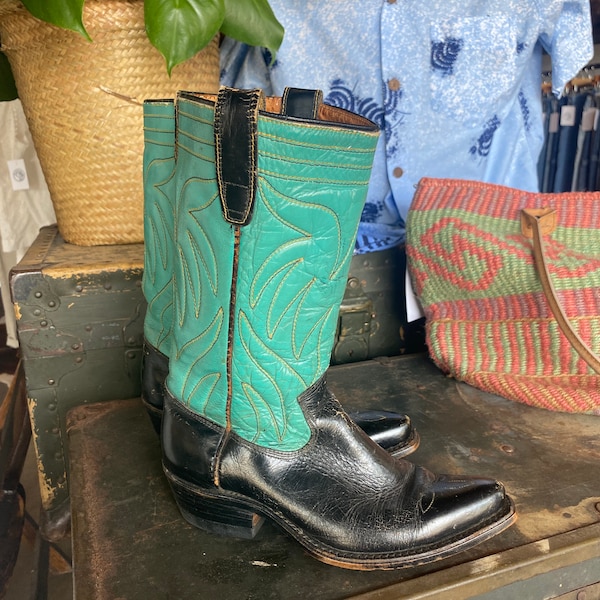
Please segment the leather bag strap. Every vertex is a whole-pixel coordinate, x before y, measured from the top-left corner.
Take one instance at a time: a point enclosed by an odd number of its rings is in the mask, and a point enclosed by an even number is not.
[[[600,375],[600,357],[590,349],[573,328],[560,303],[550,277],[547,262],[544,240],[544,235],[549,235],[556,226],[557,215],[555,209],[549,208],[542,209],[523,209],[521,215],[521,222],[522,232],[525,237],[533,239],[533,254],[536,268],[540,278],[543,290],[551,310],[561,330],[573,347],[585,362]]]

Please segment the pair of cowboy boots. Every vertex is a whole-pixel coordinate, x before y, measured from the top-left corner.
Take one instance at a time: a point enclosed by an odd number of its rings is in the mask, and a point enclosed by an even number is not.
[[[145,244],[144,293],[148,302],[145,325],[144,401],[161,434],[164,469],[180,511],[188,522],[209,532],[252,538],[265,518],[272,519],[318,560],[348,569],[389,569],[425,563],[464,550],[502,531],[514,521],[514,508],[502,485],[490,479],[436,474],[397,456],[411,452],[419,441],[406,416],[390,414],[347,415],[325,381],[346,279],[379,132],[376,126],[365,118],[322,103],[320,93],[289,88],[281,98],[264,98],[260,91],[222,88],[217,95],[179,92],[176,102],[150,100],[144,104]]]

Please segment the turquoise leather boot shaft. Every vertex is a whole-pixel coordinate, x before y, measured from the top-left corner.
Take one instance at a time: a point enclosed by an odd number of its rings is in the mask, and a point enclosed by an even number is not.
[[[177,202],[174,348],[167,383],[168,391],[194,411],[225,427],[230,396],[230,426],[239,436],[261,446],[285,450],[298,450],[309,440],[310,430],[296,398],[321,377],[329,365],[336,325],[361,212],[364,204],[378,132],[375,126],[358,128],[323,121],[290,119],[262,111],[258,117],[256,194],[249,225],[234,226],[224,219],[216,178],[214,134],[215,103],[179,97],[177,104]]]
[[[174,102],[166,100],[145,101],[143,108],[144,129],[143,181],[144,185],[144,237],[145,241],[143,287],[144,295],[148,303],[144,324],[145,341],[167,356],[171,354],[171,333],[173,317],[173,304],[172,283],[174,264],[174,241],[173,237],[174,219],[174,174],[175,162],[174,149],[175,127],[175,111]]]
[[[145,339],[141,397],[155,430],[160,433],[164,400],[164,381],[168,373],[170,356],[172,351],[173,291],[173,276],[175,249],[174,233],[175,189],[175,177],[172,170],[176,169],[175,150],[175,103],[167,100],[147,100],[144,105],[145,143],[144,147],[145,247],[145,259],[144,292],[148,304],[145,323]],[[384,447],[398,455],[413,451],[418,443],[418,436],[411,427],[409,419],[404,415],[388,413],[374,417],[371,410],[364,414],[353,414],[352,418]],[[296,95],[290,103],[288,93],[285,114],[294,116],[311,117],[306,112],[307,102],[299,103]],[[311,108],[316,107],[313,96],[314,92],[308,90],[301,93],[301,100],[309,99]],[[231,167],[237,168],[235,160]]]
[[[177,195],[175,280],[174,284],[175,318],[173,330],[174,348],[171,357],[167,387],[173,395],[196,412],[224,427],[226,423],[225,408],[228,396],[227,377],[228,325],[233,263],[234,229],[223,220],[216,176],[213,125],[214,111],[180,100],[177,107]]]

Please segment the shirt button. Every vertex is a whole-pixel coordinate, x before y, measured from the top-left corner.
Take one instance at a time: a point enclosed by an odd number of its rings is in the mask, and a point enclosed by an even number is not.
[[[396,178],[400,178],[403,176],[404,172],[402,168],[400,167],[395,167],[393,170],[393,176]]]
[[[388,88],[392,91],[397,91],[399,90],[401,86],[400,81],[396,78],[392,78],[387,81]]]

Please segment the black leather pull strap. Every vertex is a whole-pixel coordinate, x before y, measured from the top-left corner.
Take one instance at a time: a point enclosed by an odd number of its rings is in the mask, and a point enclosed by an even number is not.
[[[323,94],[321,90],[312,90],[296,88],[285,88],[282,98],[282,115],[305,119],[317,119],[319,108],[323,101]]]
[[[258,112],[264,102],[261,90],[238,90],[224,87],[219,90],[215,111],[214,129],[217,179],[225,221],[242,226],[250,223],[256,190]]]

